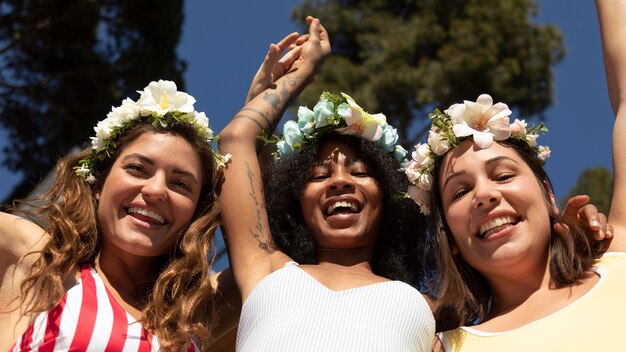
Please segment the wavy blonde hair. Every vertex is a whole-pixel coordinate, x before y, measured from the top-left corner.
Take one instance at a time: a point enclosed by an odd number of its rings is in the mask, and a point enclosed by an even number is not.
[[[201,349],[205,349],[211,336],[211,328],[214,312],[211,302],[214,292],[209,279],[212,260],[208,255],[213,252],[213,235],[219,224],[220,210],[216,195],[219,179],[211,149],[188,124],[180,123],[163,128],[156,128],[148,124],[138,124],[116,142],[118,147],[115,155],[98,163],[95,174],[97,182],[91,185],[75,174],[73,167],[91,152],[91,148],[61,160],[56,169],[57,175],[49,190],[32,201],[21,200],[16,203],[34,207],[34,210],[14,210],[30,216],[45,216],[48,223],[46,230],[51,238],[41,251],[33,252],[26,255],[39,255],[31,269],[30,276],[21,284],[21,297],[26,313],[32,314],[49,310],[56,306],[65,294],[64,283],[68,273],[74,272],[77,265],[95,265],[95,261],[100,253],[102,236],[97,221],[97,202],[96,195],[102,187],[115,160],[124,146],[146,132],[167,133],[182,137],[190,143],[201,158],[204,176],[201,194],[191,223],[182,231],[175,247],[164,258],[161,269],[152,289],[143,301],[141,324],[160,338],[161,350],[185,350],[192,341]]]

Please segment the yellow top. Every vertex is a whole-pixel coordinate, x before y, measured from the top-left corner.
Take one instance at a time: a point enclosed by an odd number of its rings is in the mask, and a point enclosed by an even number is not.
[[[606,253],[593,268],[601,277],[597,284],[581,298],[558,311],[543,318],[521,327],[507,332],[483,332],[467,327],[462,327],[439,334],[446,351],[583,351],[626,351],[626,253]]]

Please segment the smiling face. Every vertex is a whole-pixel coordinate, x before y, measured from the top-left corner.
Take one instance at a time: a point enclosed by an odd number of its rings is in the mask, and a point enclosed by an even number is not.
[[[378,183],[371,175],[368,165],[361,161],[358,151],[339,137],[329,139],[321,146],[317,163],[310,171],[310,180],[304,187],[300,201],[304,221],[306,226],[312,234],[318,248],[338,249],[373,248],[375,242],[379,232],[382,213],[382,192]]]
[[[164,254],[172,248],[184,228],[190,223],[196,208],[201,190],[203,177],[200,158],[189,143],[181,137],[170,134],[149,132],[141,135],[121,149],[101,189],[98,210],[98,220],[103,236],[103,252],[110,250],[118,251],[137,256],[158,256]]]
[[[438,189],[440,193],[445,219],[452,233],[453,240],[452,247],[458,250],[467,263],[489,278],[489,273],[499,273],[511,274],[516,270],[522,271],[533,266],[540,269],[547,261],[548,245],[551,232],[550,215],[554,215],[553,197],[550,193],[550,202],[546,197],[546,193],[529,166],[513,148],[497,143],[486,149],[479,149],[469,139],[446,155],[439,170],[438,176]]]

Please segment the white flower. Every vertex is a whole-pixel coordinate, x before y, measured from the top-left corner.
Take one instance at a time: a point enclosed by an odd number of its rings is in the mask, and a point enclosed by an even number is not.
[[[415,146],[415,150],[412,154],[412,159],[418,163],[420,168],[422,168],[432,163],[432,159],[431,154],[432,152],[428,144],[419,143]]]
[[[193,111],[193,115],[194,121],[195,126],[198,131],[205,134],[203,137],[204,137],[209,141],[214,137],[213,132],[214,131],[210,128],[209,121],[208,117],[206,116],[204,112],[199,112]]]
[[[423,173],[420,174],[418,179],[416,180],[415,185],[419,188],[425,191],[429,191],[432,189],[433,177],[430,169],[426,169]]]
[[[95,137],[91,137],[92,141],[92,148],[98,150],[104,147],[104,141],[111,138],[113,128],[120,126],[119,121],[116,117],[108,118],[99,122],[94,128],[96,135]]]
[[[415,183],[415,181],[419,178],[420,174],[420,165],[414,160],[410,160],[410,161],[406,163],[404,170],[405,174],[406,174],[408,179],[411,183]]]
[[[429,192],[415,186],[409,186],[407,192],[408,196],[417,204],[420,206],[421,212],[425,215],[430,215],[430,206],[429,201],[430,194]]]
[[[146,87],[144,91],[138,91],[141,95],[137,102],[143,115],[147,115],[153,112],[162,116],[169,112],[173,112],[178,111],[184,113],[189,113],[194,111],[193,105],[196,99],[184,92],[178,92],[175,82],[160,80],[157,82],[152,82]]]
[[[75,168],[75,173],[80,176],[84,178],[85,178],[91,173],[91,169],[89,168],[87,168],[83,165],[82,164],[79,168]]]
[[[460,137],[472,136],[476,145],[483,149],[490,147],[494,139],[498,141],[506,139],[510,137],[511,133],[509,125],[509,116],[511,112],[506,104],[502,103],[498,103],[494,105],[491,96],[483,94],[478,97],[477,102],[464,101],[464,104],[454,104],[446,111],[452,119],[453,123],[453,129],[455,136]]]
[[[526,137],[526,141],[530,147],[536,147],[537,145],[536,139],[540,136],[537,134],[527,134]]]
[[[510,125],[511,135],[517,137],[524,135],[526,132],[527,122],[526,124],[525,120],[521,120],[515,119],[513,123]]]
[[[129,98],[123,99],[123,101],[121,106],[113,108],[110,114],[115,114],[121,123],[125,123],[134,120],[139,117],[140,113],[139,111],[139,107],[134,101]]]
[[[545,146],[540,146],[536,149],[538,149],[538,153],[537,155],[540,160],[544,160],[551,156],[551,151],[549,147]]]
[[[355,135],[370,141],[376,141],[380,139],[383,133],[383,126],[387,124],[385,116],[380,113],[372,115],[364,111],[351,97],[344,93],[341,95],[347,100],[348,108],[337,109],[344,118],[348,126],[345,128],[337,129],[337,132],[342,134]]]
[[[442,155],[446,153],[450,148],[450,144],[448,140],[444,139],[442,135],[433,130],[429,130],[428,144],[433,152],[438,155]]]
[[[225,154],[227,155],[220,155],[218,154],[215,159],[216,159],[216,165],[218,169],[225,167],[225,166],[230,160],[232,156],[232,154],[230,153]]]

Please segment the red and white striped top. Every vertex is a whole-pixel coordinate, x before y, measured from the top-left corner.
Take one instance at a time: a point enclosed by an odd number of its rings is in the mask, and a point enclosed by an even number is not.
[[[42,352],[67,351],[158,351],[160,347],[158,338],[142,327],[113,297],[95,270],[87,265],[81,268],[80,280],[77,284],[68,290],[57,307],[47,312],[40,313],[22,336],[9,351],[38,351]],[[187,351],[196,351],[195,345],[191,344]]]

